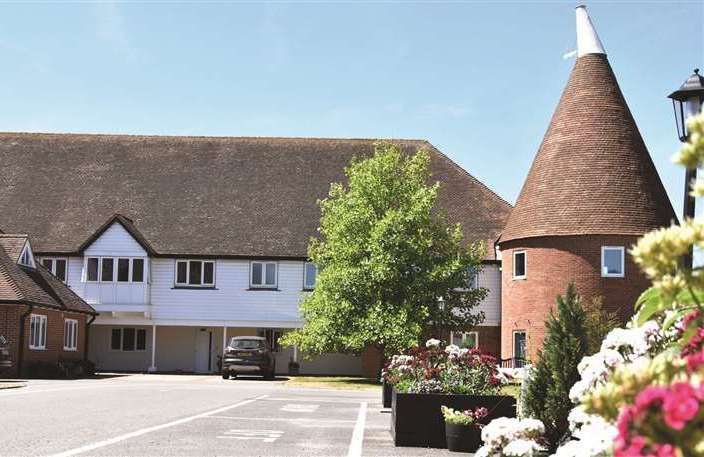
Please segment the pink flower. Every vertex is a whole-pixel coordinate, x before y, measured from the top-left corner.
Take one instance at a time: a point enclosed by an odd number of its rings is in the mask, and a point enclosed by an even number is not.
[[[646,439],[642,436],[636,436],[631,439],[630,444],[628,444],[622,441],[617,442],[617,446],[614,453],[614,457],[631,457],[644,456],[643,452],[646,445]]]
[[[665,423],[676,430],[682,430],[687,424],[699,411],[699,406],[698,393],[691,384],[684,382],[679,382],[672,385],[664,401],[662,406],[665,413]]]
[[[635,400],[635,406],[638,413],[643,413],[645,409],[652,405],[654,402],[663,400],[667,395],[667,389],[659,387],[649,386],[638,394]]]
[[[669,444],[664,444],[666,445],[655,445],[655,452],[657,457],[676,457],[677,455],[673,446]]]

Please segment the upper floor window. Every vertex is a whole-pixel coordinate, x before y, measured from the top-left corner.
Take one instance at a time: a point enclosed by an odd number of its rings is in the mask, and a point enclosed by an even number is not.
[[[30,319],[29,349],[42,350],[46,349],[47,317],[46,315],[31,314]]]
[[[86,260],[86,281],[91,282],[144,282],[145,259],[141,258],[123,258],[101,257],[88,257]]]
[[[526,278],[527,269],[526,252],[524,251],[513,251],[513,279],[522,279]]]
[[[250,286],[253,288],[277,288],[277,263],[275,262],[252,261],[250,265]]]
[[[317,276],[317,268],[315,264],[311,262],[305,262],[304,267],[304,289],[309,290],[314,289],[315,287]]]
[[[42,258],[42,265],[48,270],[58,279],[63,282],[66,282],[67,272],[67,259],[63,258]]]
[[[75,319],[65,319],[64,324],[64,350],[69,351],[76,351],[77,349],[78,335],[77,337],[78,329],[78,321]]]
[[[214,270],[215,261],[190,260],[176,260],[176,280],[175,282],[177,286],[211,287],[215,284],[214,280],[215,268]]]
[[[29,243],[26,243],[22,251],[18,261],[19,264],[32,268],[35,268],[34,260],[31,249],[29,246]]]
[[[602,277],[624,277],[624,267],[625,251],[624,247],[603,246],[601,249],[601,265]]]

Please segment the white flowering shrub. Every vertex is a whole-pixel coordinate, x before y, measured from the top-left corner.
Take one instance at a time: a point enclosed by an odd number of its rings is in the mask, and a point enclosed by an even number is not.
[[[545,449],[541,443],[545,428],[541,421],[534,419],[521,419],[501,417],[493,420],[482,429],[481,436],[484,445],[475,453],[476,457],[487,456],[495,457],[508,456],[517,457],[532,456]]]

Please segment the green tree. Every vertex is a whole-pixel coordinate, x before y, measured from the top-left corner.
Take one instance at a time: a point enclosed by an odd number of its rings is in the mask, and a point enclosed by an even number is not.
[[[429,154],[422,150],[413,155],[405,154],[394,144],[378,143],[373,156],[363,160],[355,160],[346,168],[347,184],[332,183],[328,198],[320,201],[321,217],[318,238],[311,239],[308,256],[318,266],[319,272],[315,289],[303,301],[300,306],[304,327],[283,336],[282,343],[296,345],[307,355],[329,352],[358,352],[372,345],[388,355],[416,345],[423,334],[439,335],[439,329],[456,330],[465,329],[481,322],[484,314],[471,312],[486,294],[485,288],[466,289],[471,273],[478,271],[485,252],[484,243],[465,243],[459,225],[449,225],[435,207],[440,183],[430,184]]]
[[[585,305],[584,308],[586,315],[585,326],[587,334],[588,346],[588,354],[594,354],[599,352],[604,337],[612,330],[618,327],[622,324],[622,320],[619,318],[618,313],[605,310],[603,304],[603,297],[595,297],[592,301]]]
[[[545,424],[546,436],[552,449],[556,448],[560,441],[568,431],[568,415],[573,406],[569,396],[569,390],[579,378],[577,367],[582,358],[587,355],[588,344],[586,326],[586,313],[582,307],[580,298],[577,294],[574,284],[569,284],[565,296],[557,297],[557,315],[552,311],[546,323],[547,333],[536,363],[529,378],[527,387],[524,392],[523,412],[526,416],[539,419]]]

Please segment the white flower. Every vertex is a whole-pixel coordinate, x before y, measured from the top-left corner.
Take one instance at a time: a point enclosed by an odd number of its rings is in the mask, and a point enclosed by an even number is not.
[[[518,428],[520,433],[527,435],[542,435],[545,431],[544,424],[540,420],[531,418],[521,419],[518,424]]]
[[[427,340],[425,344],[427,348],[435,347],[439,347],[441,342],[440,340],[431,338],[432,339]]]
[[[445,352],[448,354],[452,354],[459,355],[460,353],[460,349],[457,345],[451,344],[445,347]]]
[[[518,439],[513,441],[506,445],[503,449],[503,455],[511,457],[516,457],[533,456],[535,452],[539,451],[542,449],[540,445],[533,440],[523,439]]]
[[[579,380],[572,386],[569,392],[569,397],[572,402],[576,403],[580,402],[583,396],[590,390],[591,386],[590,384],[583,380]]]
[[[483,445],[475,452],[474,457],[490,457],[490,454],[491,448],[486,445]]]

